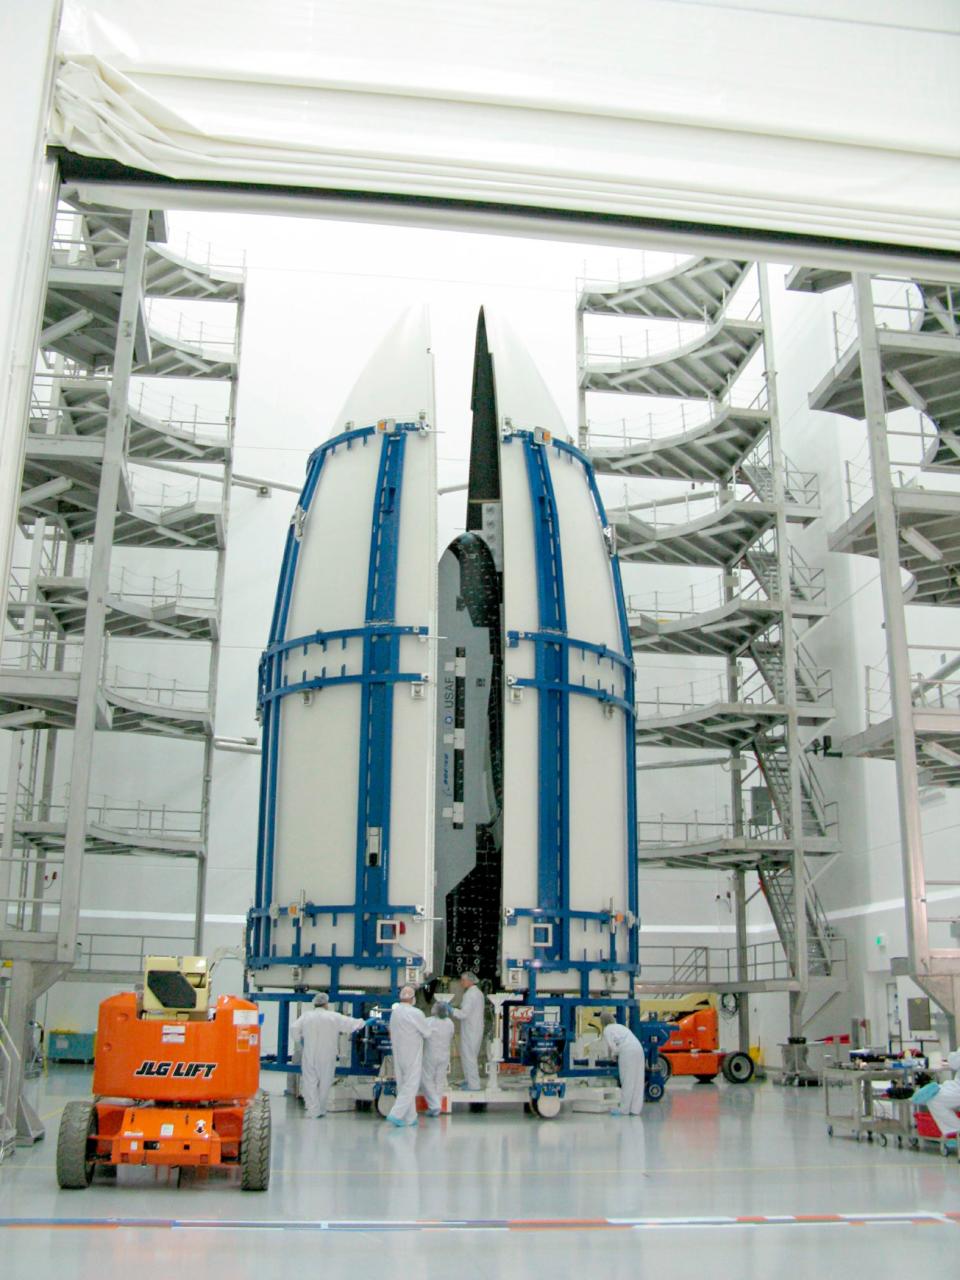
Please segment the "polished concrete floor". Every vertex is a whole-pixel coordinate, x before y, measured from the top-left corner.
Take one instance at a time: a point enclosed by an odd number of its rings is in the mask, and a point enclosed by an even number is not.
[[[60,1067],[36,1083],[37,1100],[49,1138],[0,1166],[0,1274],[14,1278],[127,1277],[220,1280],[311,1272],[331,1277],[407,1268],[417,1277],[580,1277],[598,1266],[605,1280],[653,1275],[676,1280],[712,1275],[747,1280],[797,1273],[804,1266],[882,1274],[960,1274],[960,1164],[933,1153],[876,1147],[826,1135],[821,1091],[672,1082],[663,1103],[648,1105],[641,1120],[569,1113],[547,1123],[514,1111],[422,1120],[417,1129],[395,1130],[370,1114],[340,1113],[310,1122],[288,1098],[275,1096],[272,1182],[266,1194],[241,1193],[235,1175],[215,1172],[176,1183],[176,1175],[129,1169],[84,1191],[59,1192],[53,1171],[58,1114],[68,1097],[86,1095],[90,1079],[85,1069]]]

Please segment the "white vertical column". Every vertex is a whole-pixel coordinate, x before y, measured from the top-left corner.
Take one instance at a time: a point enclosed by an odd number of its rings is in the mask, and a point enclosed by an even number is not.
[[[789,762],[791,859],[792,863],[794,932],[793,975],[800,987],[799,993],[791,993],[790,1006],[791,1035],[800,1035],[803,997],[809,983],[809,959],[801,768],[796,676],[797,668],[796,639],[793,620],[790,551],[785,510],[786,495],[785,486],[786,471],[779,418],[777,380],[767,265],[759,263],[757,269],[763,331],[763,349],[770,424],[770,443],[773,495],[776,508],[776,531],[780,595],[783,609],[781,642],[783,661],[783,687],[787,718],[786,739]]]
[[[929,949],[923,845],[909,657],[897,523],[890,464],[882,368],[870,275],[857,272],[853,278],[860,349],[860,366],[874,495],[874,522],[876,534],[889,674],[906,919],[907,947],[911,972],[923,974],[929,971]]]
[[[44,290],[51,219],[57,187],[55,162],[44,159],[44,143],[53,83],[56,38],[60,19],[61,0],[6,0],[0,13],[3,75],[0,79],[0,107],[5,124],[4,159],[0,171],[0,206],[4,211],[4,233],[0,238],[0,574],[4,583],[8,580],[25,434],[26,409],[33,375]]]
[[[86,605],[76,719],[74,724],[57,949],[57,959],[72,964],[75,958],[88,801],[98,702],[101,684],[109,574],[125,448],[128,397],[136,333],[141,307],[142,281],[149,211],[143,208],[132,213],[113,366]]]
[[[227,418],[228,430],[228,443],[224,467],[222,497],[223,502],[222,517],[224,545],[218,552],[215,585],[215,611],[217,622],[217,634],[212,642],[208,674],[208,692],[211,720],[211,730],[204,743],[203,780],[201,806],[201,833],[202,855],[197,865],[194,932],[196,953],[203,954],[203,942],[207,875],[209,863],[210,814],[213,773],[216,755],[215,746],[215,717],[220,659],[220,634],[223,606],[223,592],[226,564],[226,544],[233,477],[233,456],[244,307],[242,294],[237,304],[236,325],[236,357],[235,374],[232,380]]]

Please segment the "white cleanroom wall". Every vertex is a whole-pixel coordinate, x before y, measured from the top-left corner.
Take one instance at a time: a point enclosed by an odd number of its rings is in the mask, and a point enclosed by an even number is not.
[[[677,3],[673,0],[534,0],[450,6],[438,0],[288,3],[265,10],[259,0],[170,0],[160,8],[146,0],[67,0],[55,107],[55,141],[77,152],[180,178],[404,194],[793,232],[908,245],[960,249],[960,152],[958,148],[960,11],[937,0],[893,0],[814,6],[806,0]]]

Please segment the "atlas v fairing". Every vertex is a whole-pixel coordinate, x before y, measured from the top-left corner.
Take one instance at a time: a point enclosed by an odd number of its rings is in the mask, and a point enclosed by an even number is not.
[[[618,563],[591,466],[568,441],[559,414],[533,365],[514,339],[481,312],[477,332],[466,531],[436,560],[436,476],[432,365],[425,316],[408,317],[384,341],[341,418],[347,426],[313,454],[287,540],[259,693],[263,738],[256,900],[249,917],[247,966],[260,988],[326,987],[333,997],[394,990],[401,982],[474,969],[494,987],[540,996],[629,996],[638,967],[633,667]]]

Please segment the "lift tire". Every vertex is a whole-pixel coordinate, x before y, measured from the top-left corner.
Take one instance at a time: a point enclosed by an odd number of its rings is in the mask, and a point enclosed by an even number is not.
[[[736,1052],[725,1056],[722,1066],[722,1074],[729,1083],[736,1084],[745,1084],[752,1080],[755,1070],[755,1065],[752,1058],[748,1054],[741,1052]]]
[[[695,1077],[698,1083],[713,1083],[716,1078],[716,1074],[699,1074]]]
[[[264,1191],[269,1187],[271,1143],[271,1115],[269,1097],[261,1092],[254,1096],[246,1105],[243,1116],[240,1157],[241,1173],[241,1188],[246,1191]]]
[[[371,1112],[373,1105],[372,1099],[356,1099],[354,1103],[356,1112]]]
[[[95,1105],[90,1101],[74,1100],[67,1103],[62,1114],[58,1135],[56,1158],[56,1169],[58,1185],[63,1189],[83,1189],[90,1185],[96,1164],[90,1149],[90,1139],[97,1134],[97,1113]]]
[[[665,1054],[658,1054],[657,1065],[652,1074],[658,1074],[663,1084],[666,1084],[673,1075],[673,1068],[670,1060]]]
[[[646,1099],[650,1101],[659,1101],[663,1096],[665,1091],[664,1084],[658,1079],[648,1081],[645,1091]]]

